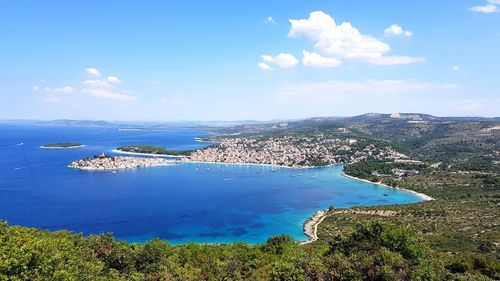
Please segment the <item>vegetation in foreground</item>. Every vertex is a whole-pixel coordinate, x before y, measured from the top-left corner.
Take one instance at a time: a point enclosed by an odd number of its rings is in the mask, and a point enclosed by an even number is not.
[[[111,235],[91,236],[87,238],[66,231],[52,232],[14,226],[9,227],[6,223],[0,223],[0,280],[446,280],[472,280],[488,280],[488,275],[493,279],[498,272],[498,262],[472,258],[466,274],[457,271],[463,265],[453,263],[447,265],[432,252],[412,228],[396,226],[378,221],[368,224],[360,224],[349,234],[337,236],[327,244],[299,246],[288,236],[275,236],[262,245],[251,246],[241,243],[226,245],[200,245],[192,244],[173,246],[160,240],[153,240],[145,244],[131,244],[115,241]]]

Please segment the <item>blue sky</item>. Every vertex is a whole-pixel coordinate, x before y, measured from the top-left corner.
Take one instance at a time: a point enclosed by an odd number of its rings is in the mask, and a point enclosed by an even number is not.
[[[60,118],[83,119],[174,121],[197,120],[261,120],[326,116],[345,116],[373,112],[422,112],[442,116],[500,116],[500,0],[382,1],[347,0],[343,1],[191,1],[0,1],[0,119],[53,119]]]

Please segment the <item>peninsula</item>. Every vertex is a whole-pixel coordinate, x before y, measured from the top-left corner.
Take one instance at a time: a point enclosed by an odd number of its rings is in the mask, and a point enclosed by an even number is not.
[[[135,145],[131,146],[121,146],[115,149],[114,152],[120,153],[137,154],[141,155],[145,155],[174,156],[183,156],[188,155],[194,151],[190,150],[170,150],[159,146],[151,145]]]
[[[86,170],[107,170],[128,169],[132,169],[141,167],[156,166],[164,166],[175,165],[176,161],[159,158],[134,157],[112,156],[107,156],[101,153],[101,155],[83,159],[71,162],[68,166],[70,168]]]
[[[56,148],[63,149],[76,148],[83,147],[84,145],[80,143],[77,143],[66,142],[62,143],[56,143],[46,144],[39,147],[42,148],[53,148],[58,149]]]

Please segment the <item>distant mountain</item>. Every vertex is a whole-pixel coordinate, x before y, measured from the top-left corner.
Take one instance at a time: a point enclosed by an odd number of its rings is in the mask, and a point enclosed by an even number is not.
[[[59,120],[41,121],[36,121],[36,123],[43,124],[60,125],[81,126],[102,127],[112,127],[117,126],[114,124],[106,121],[98,120],[97,121],[91,120],[79,120],[61,119],[57,119]]]
[[[247,120],[225,121],[216,120],[214,121],[196,121],[174,122],[143,122],[139,121],[131,122],[112,122],[100,120],[84,120],[62,119],[42,121],[40,120],[0,120],[1,123],[24,123],[47,124],[58,125],[81,126],[104,127],[134,128],[141,129],[165,129],[175,127],[186,127],[200,129],[232,128],[231,130],[245,129],[255,131],[277,129],[283,129],[306,126],[320,126],[335,123],[339,124],[352,123],[358,123],[384,121],[423,122],[430,121],[442,121],[440,122],[455,121],[482,122],[483,121],[496,122],[500,122],[500,117],[439,117],[428,114],[418,113],[367,113],[361,115],[344,117],[340,116],[316,117],[290,120],[280,119],[267,121]]]
[[[354,122],[366,122],[387,120],[394,120],[417,121],[472,121],[500,121],[500,117],[439,117],[428,114],[420,113],[367,113],[362,115],[347,117],[316,117],[304,119],[298,122],[329,122],[333,121]]]

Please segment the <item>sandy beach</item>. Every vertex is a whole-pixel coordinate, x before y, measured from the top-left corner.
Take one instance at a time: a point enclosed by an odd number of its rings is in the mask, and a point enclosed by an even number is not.
[[[373,182],[348,175],[344,173],[342,173],[343,176],[348,178],[364,182],[366,183],[375,184],[389,188],[400,190],[411,193],[416,195],[425,201],[428,201],[435,200],[435,199],[428,195],[404,188],[396,187],[389,186],[379,182]]]
[[[317,232],[317,228],[320,223],[328,216],[327,211],[321,210],[315,213],[314,215],[304,222],[303,228],[304,230],[304,234],[310,238],[306,241],[301,242],[301,244],[305,244],[313,242],[318,240]],[[376,183],[363,179],[358,178],[342,173],[343,176],[354,180],[362,181],[366,183],[375,184],[389,188],[393,188],[414,194],[421,198],[423,201],[427,201],[434,200],[434,198],[422,193],[415,192],[415,191],[397,187],[393,187],[380,183]]]

